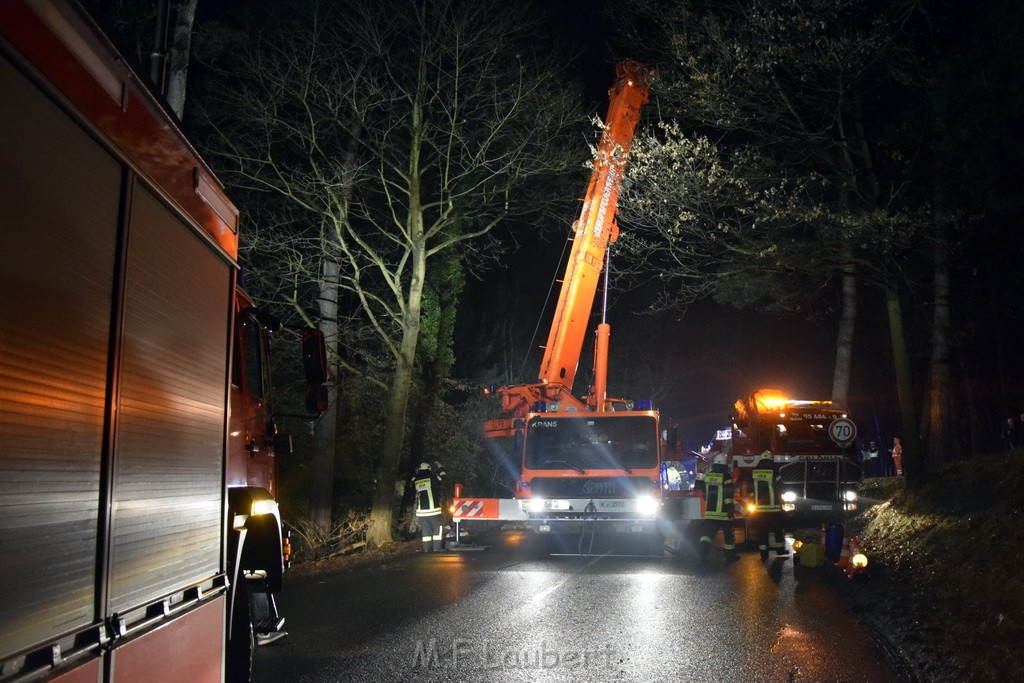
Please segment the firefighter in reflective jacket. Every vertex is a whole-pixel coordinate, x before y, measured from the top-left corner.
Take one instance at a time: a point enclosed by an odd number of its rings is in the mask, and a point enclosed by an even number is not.
[[[785,540],[780,499],[780,479],[774,459],[770,451],[764,451],[750,474],[753,488],[751,499],[755,507],[753,518],[756,527],[761,559],[767,559],[771,550],[780,556],[789,555],[785,548]]]
[[[725,454],[718,454],[713,459],[711,468],[704,474],[703,487],[705,502],[705,511],[700,540],[700,560],[704,564],[719,528],[723,533],[723,546],[726,564],[738,559],[735,546],[733,512],[733,493],[734,489],[731,471]]]
[[[429,462],[422,462],[413,478],[413,484],[415,491],[415,513],[419,523],[424,553],[437,552],[442,550],[441,505],[441,480],[445,475],[444,469],[438,465],[436,473],[433,471]]]

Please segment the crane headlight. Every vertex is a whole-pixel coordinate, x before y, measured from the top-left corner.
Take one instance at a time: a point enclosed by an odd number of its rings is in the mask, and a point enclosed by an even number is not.
[[[639,514],[645,516],[652,516],[657,512],[658,502],[654,497],[647,495],[636,498],[636,509]]]

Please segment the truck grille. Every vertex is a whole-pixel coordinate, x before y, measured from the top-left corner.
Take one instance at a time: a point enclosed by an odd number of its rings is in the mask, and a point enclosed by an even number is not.
[[[651,492],[651,488],[657,488],[657,483],[645,477],[600,477],[598,478],[534,478],[531,483],[530,491],[534,496],[566,498],[603,498],[630,497]]]

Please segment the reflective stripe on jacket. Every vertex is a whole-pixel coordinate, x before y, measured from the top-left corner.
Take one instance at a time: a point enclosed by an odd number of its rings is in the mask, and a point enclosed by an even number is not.
[[[776,485],[779,480],[773,461],[762,459],[753,470],[751,475],[753,486],[752,500],[757,510],[762,511],[781,511]]]
[[[705,473],[704,477],[705,507],[705,518],[712,520],[731,520],[733,516],[733,481],[727,465],[713,465],[711,470]]]
[[[431,470],[418,470],[414,478],[413,483],[415,490],[416,516],[433,516],[441,514],[441,491],[440,480],[444,475],[444,470],[439,471],[436,475]]]

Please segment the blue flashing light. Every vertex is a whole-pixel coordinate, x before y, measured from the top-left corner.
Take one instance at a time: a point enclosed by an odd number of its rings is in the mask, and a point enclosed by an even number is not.
[[[531,408],[532,412],[539,413],[546,412],[546,404],[542,401],[538,401],[533,404]]]
[[[651,399],[641,399],[636,401],[635,408],[637,410],[653,410],[653,404]]]
[[[526,481],[521,481],[519,486],[523,489],[527,489],[530,488],[530,482]]]

